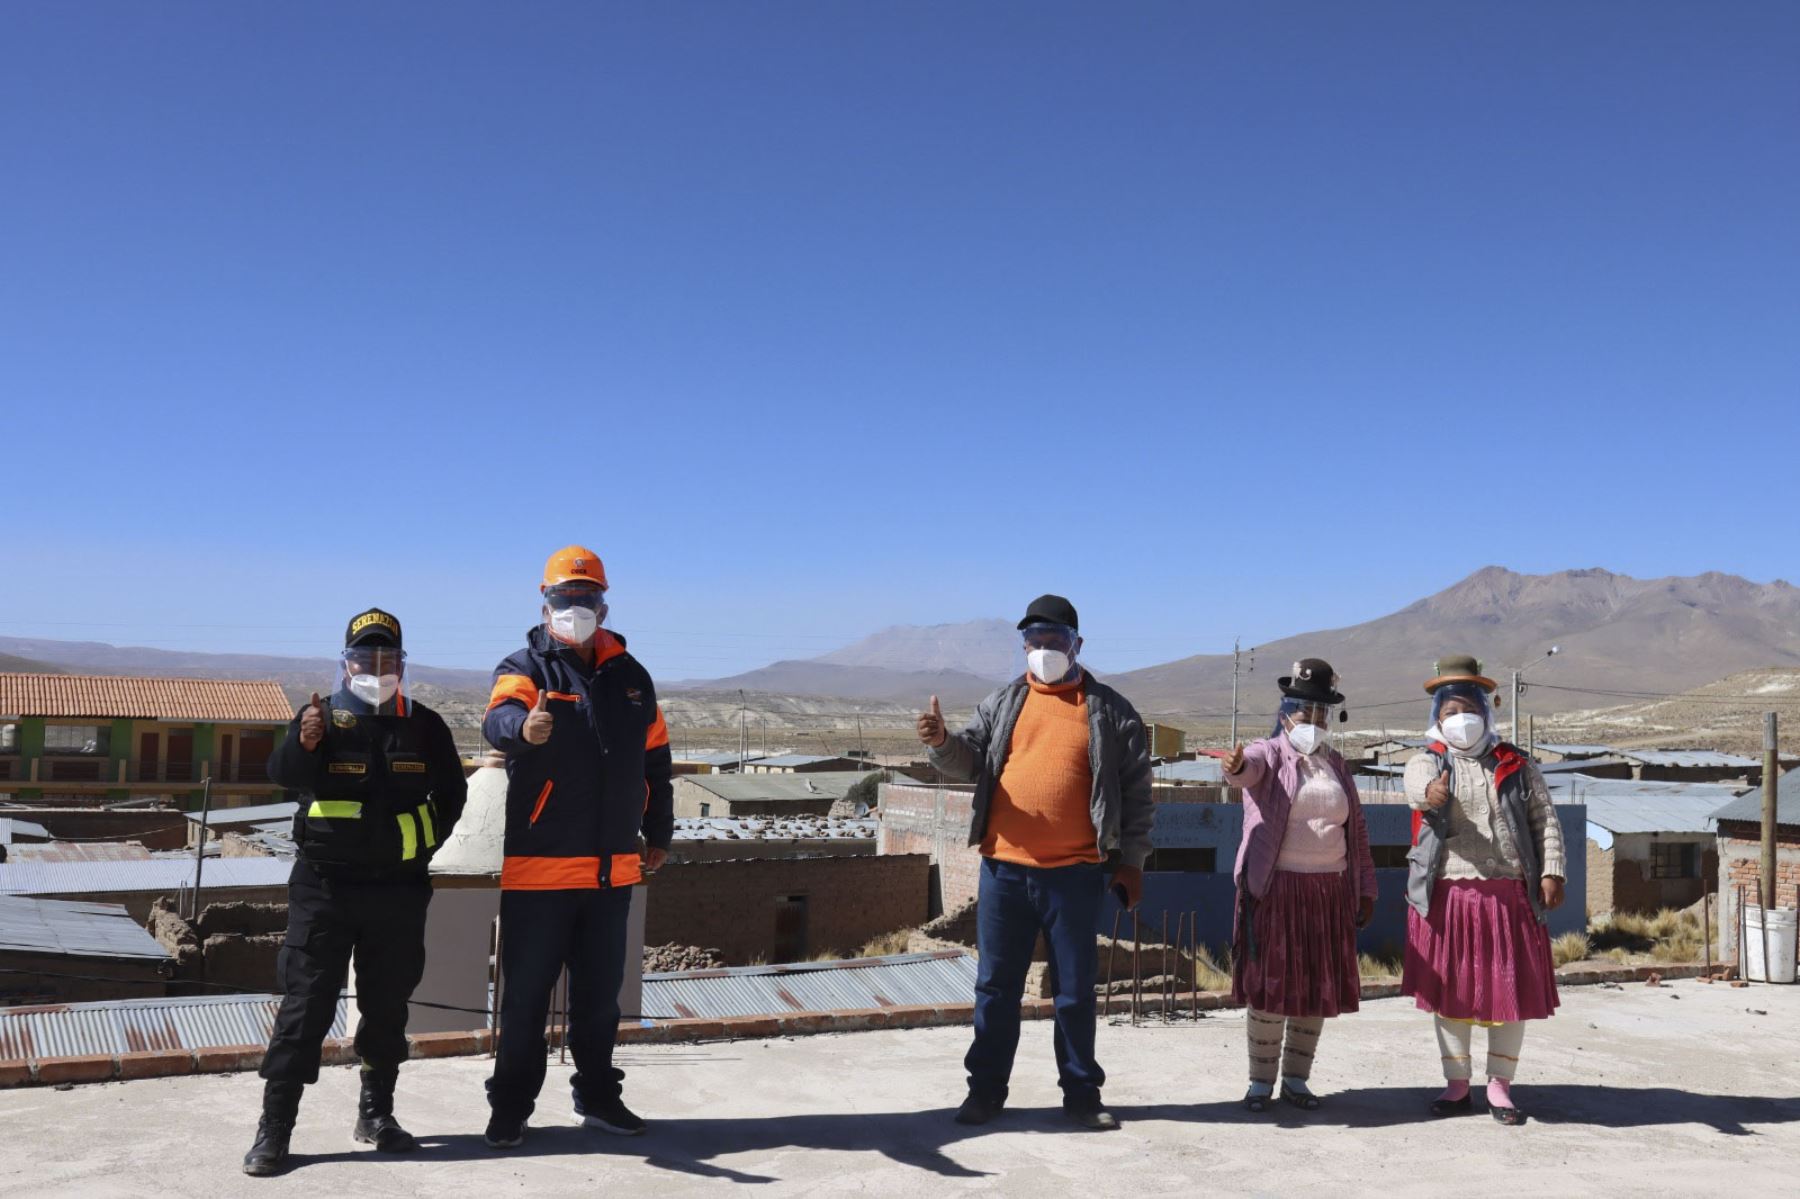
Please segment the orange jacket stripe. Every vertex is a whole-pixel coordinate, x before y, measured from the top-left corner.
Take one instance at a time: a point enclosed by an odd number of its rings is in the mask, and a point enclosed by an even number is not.
[[[646,750],[653,750],[665,747],[670,744],[670,736],[666,722],[659,704],[654,721],[647,730],[645,746]]]
[[[530,677],[524,675],[508,674],[499,677],[495,682],[487,706],[488,711],[509,700],[518,700],[528,709],[534,707],[538,698],[538,687]]]
[[[601,860],[596,857],[560,857],[508,856],[504,860],[500,883],[502,890],[563,890],[598,889]],[[643,881],[640,856],[634,853],[612,855],[610,862],[610,882],[613,887],[635,886]]]
[[[562,692],[550,691],[545,693],[547,699],[574,702],[579,702],[581,698],[579,695],[570,693]]]
[[[509,856],[504,859],[501,880],[501,889],[525,890],[598,889],[600,860],[596,857],[557,857]]]
[[[611,861],[610,879],[611,885],[615,887],[633,886],[643,881],[641,859],[637,853],[614,854]]]
[[[529,818],[528,825],[536,824],[551,794],[554,785],[553,781],[546,781],[539,794]]]

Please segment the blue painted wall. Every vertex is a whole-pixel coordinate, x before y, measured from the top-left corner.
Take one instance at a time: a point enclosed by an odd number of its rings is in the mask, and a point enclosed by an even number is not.
[[[1220,955],[1230,947],[1235,889],[1231,874],[1241,836],[1243,809],[1239,804],[1158,804],[1151,838],[1156,848],[1212,848],[1215,852],[1214,872],[1157,872],[1148,874],[1139,916],[1143,938],[1160,941],[1165,910],[1172,937],[1180,914],[1198,911],[1199,936]],[[1564,835],[1568,873],[1565,904],[1550,915],[1551,936],[1585,929],[1586,850],[1586,805],[1557,804],[1557,811]],[[1380,893],[1373,921],[1359,936],[1359,951],[1398,957],[1405,943],[1407,908],[1405,902],[1406,869],[1400,868],[1377,869]],[[1411,808],[1396,803],[1364,806],[1372,846],[1408,847],[1411,843]],[[1120,905],[1109,895],[1101,912],[1098,933],[1111,936]],[[1121,937],[1130,938],[1131,918],[1127,913],[1119,922]]]

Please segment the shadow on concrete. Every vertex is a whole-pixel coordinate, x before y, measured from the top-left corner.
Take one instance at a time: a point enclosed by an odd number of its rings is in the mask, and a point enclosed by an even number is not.
[[[1800,1123],[1800,1095],[1779,1098],[1695,1093],[1672,1088],[1630,1088],[1566,1084],[1518,1085],[1513,1096],[1530,1119],[1548,1125],[1583,1125],[1616,1129],[1701,1124],[1729,1136],[1754,1135],[1750,1125]],[[1428,1105],[1439,1091],[1435,1088],[1368,1088],[1321,1095],[1325,1105],[1307,1113],[1277,1100],[1266,1113],[1250,1113],[1238,1099],[1191,1105],[1170,1104],[1117,1107],[1113,1109],[1123,1124],[1135,1120],[1163,1120],[1210,1125],[1270,1124],[1286,1128],[1313,1125],[1347,1128],[1367,1128],[1440,1122],[1429,1116]],[[1472,1117],[1488,1123],[1482,1083],[1475,1083],[1475,1111]]]
[[[956,1162],[946,1151],[955,1144],[994,1133],[1025,1133],[1067,1136],[1099,1135],[1072,1126],[1059,1107],[1010,1108],[984,1128],[957,1125],[951,1108],[904,1112],[811,1114],[742,1118],[656,1120],[644,1138],[617,1138],[575,1126],[532,1127],[523,1146],[509,1151],[490,1150],[478,1133],[421,1136],[417,1160],[433,1162],[555,1156],[640,1157],[647,1166],[676,1173],[753,1185],[780,1182],[778,1178],[717,1165],[713,1158],[794,1150],[878,1153],[895,1162],[946,1178],[982,1178],[991,1174]],[[1547,1125],[1580,1125],[1616,1129],[1703,1124],[1725,1136],[1756,1135],[1753,1126],[1800,1122],[1800,1095],[1781,1098],[1694,1093],[1672,1088],[1630,1088],[1551,1084],[1519,1087],[1515,1095],[1532,1120]],[[1426,1109],[1437,1088],[1389,1088],[1358,1089],[1324,1095],[1325,1105],[1310,1114],[1279,1102],[1265,1114],[1250,1113],[1236,1100],[1196,1104],[1123,1105],[1112,1108],[1127,1131],[1136,1122],[1165,1122],[1220,1127],[1261,1123],[1283,1127],[1365,1128],[1434,1123]],[[292,1168],[357,1159],[395,1162],[409,1159],[362,1152],[294,1155]],[[1489,1124],[1478,1086],[1474,1120]]]

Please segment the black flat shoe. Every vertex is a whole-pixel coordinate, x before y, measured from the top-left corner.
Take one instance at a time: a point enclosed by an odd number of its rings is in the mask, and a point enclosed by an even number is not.
[[[1491,1106],[1489,1110],[1495,1121],[1507,1126],[1517,1127],[1523,1125],[1526,1121],[1526,1114],[1517,1107],[1505,1107]]]
[[[1318,1096],[1295,1091],[1284,1084],[1280,1089],[1280,1097],[1286,1102],[1305,1111],[1316,1111],[1322,1106],[1322,1102]]]
[[[1434,1100],[1430,1106],[1430,1115],[1435,1118],[1443,1118],[1461,1116],[1472,1114],[1473,1109],[1472,1098],[1469,1094],[1460,1099],[1452,1101],[1440,1099]]]
[[[1268,1105],[1272,1096],[1251,1092],[1246,1094],[1243,1103],[1246,1110],[1255,1113],[1265,1113],[1268,1109]]]

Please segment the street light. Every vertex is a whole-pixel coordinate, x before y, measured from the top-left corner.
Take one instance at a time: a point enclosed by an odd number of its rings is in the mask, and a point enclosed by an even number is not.
[[[1525,664],[1511,669],[1512,703],[1511,726],[1509,739],[1516,747],[1518,743],[1519,727],[1519,706],[1523,688],[1521,677],[1523,671],[1549,660],[1560,652],[1560,646],[1552,645],[1547,652]]]

